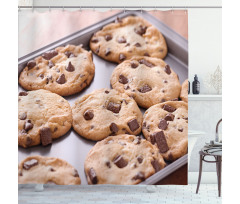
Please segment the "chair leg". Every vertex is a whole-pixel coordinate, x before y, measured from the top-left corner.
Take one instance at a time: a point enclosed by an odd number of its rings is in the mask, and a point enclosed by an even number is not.
[[[198,193],[201,180],[202,170],[202,155],[200,155],[200,159],[199,172],[198,182],[196,191],[196,195]]]

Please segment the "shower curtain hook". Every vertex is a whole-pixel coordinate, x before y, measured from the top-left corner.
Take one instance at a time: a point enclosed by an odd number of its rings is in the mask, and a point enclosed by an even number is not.
[[[80,5],[80,10],[78,11],[82,12],[82,9]]]

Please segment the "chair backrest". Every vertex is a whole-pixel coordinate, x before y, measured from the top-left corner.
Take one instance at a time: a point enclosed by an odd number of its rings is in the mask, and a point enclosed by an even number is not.
[[[220,124],[222,121],[222,119],[220,119],[217,124],[216,127],[215,140],[216,142],[220,142],[219,141],[218,128]]]

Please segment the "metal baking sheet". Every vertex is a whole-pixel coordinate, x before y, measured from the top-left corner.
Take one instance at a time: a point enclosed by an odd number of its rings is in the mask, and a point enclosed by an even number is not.
[[[19,75],[29,60],[31,60],[45,52],[60,46],[71,44],[77,45],[82,44],[85,49],[90,50],[89,45],[89,41],[92,35],[106,25],[115,21],[116,17],[125,17],[131,15],[140,16],[151,23],[161,31],[167,41],[168,49],[168,54],[165,59],[164,59],[178,75],[181,83],[188,78],[188,41],[175,32],[167,26],[151,15],[146,12],[132,11],[126,11],[125,13],[121,12],[95,24],[70,35],[51,44],[20,58],[19,57],[18,70]],[[58,157],[65,160],[75,167],[78,171],[83,185],[88,183],[84,172],[84,162],[87,155],[96,142],[88,140],[80,136],[72,129],[67,134],[53,141],[52,145],[47,147],[37,146],[26,149],[19,147],[18,150],[18,160],[19,162],[28,156],[33,155],[39,155],[53,157]],[[97,89],[104,88],[110,88],[110,78],[113,70],[117,65],[117,64],[106,61],[94,54],[93,55],[93,59],[95,66],[95,76],[90,86],[79,93],[71,96],[63,97],[68,100],[71,106],[77,98],[89,93]],[[170,174],[187,163],[188,159],[187,155],[184,156],[169,164],[163,169],[150,177],[140,184],[154,184]],[[19,92],[24,90],[20,85],[19,87]],[[146,110],[141,109],[143,113]]]

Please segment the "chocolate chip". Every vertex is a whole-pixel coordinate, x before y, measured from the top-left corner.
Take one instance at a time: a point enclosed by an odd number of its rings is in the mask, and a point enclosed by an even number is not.
[[[74,170],[74,175],[72,176],[76,177],[79,177],[78,171],[75,169]]]
[[[97,184],[98,182],[97,176],[95,170],[92,168],[90,168],[88,174],[90,179],[92,183],[93,184]]]
[[[158,127],[159,129],[166,130],[168,126],[168,124],[166,120],[165,119],[161,119],[159,124]]]
[[[112,36],[109,34],[105,36],[105,40],[108,41],[112,39]]]
[[[130,46],[130,43],[127,43],[125,46],[125,47]]]
[[[166,101],[163,97],[163,99],[161,99],[161,102],[165,102]]]
[[[94,39],[92,39],[91,42],[94,43],[98,43],[100,41],[96,38]]]
[[[169,76],[171,74],[171,70],[169,65],[166,65],[164,69],[164,70]]]
[[[29,61],[27,64],[28,70],[29,70],[35,67],[36,66],[36,62],[33,60]]]
[[[52,143],[52,134],[51,129],[47,127],[44,127],[40,129],[40,137],[42,145],[45,146]]]
[[[183,119],[188,120],[188,117],[183,117]]]
[[[76,56],[70,51],[66,51],[64,54],[69,58],[74,57]]]
[[[137,43],[133,46],[140,47],[141,47],[141,44],[139,43]]]
[[[33,123],[32,125],[31,120],[27,120],[24,125],[24,129],[26,132],[32,129],[33,127]]]
[[[94,116],[93,110],[89,110],[85,111],[83,117],[84,115],[85,120],[91,120]]]
[[[110,48],[107,48],[105,52],[105,56],[107,56],[111,53]]]
[[[113,159],[113,162],[117,167],[122,168],[123,168],[128,165],[128,162],[120,155],[119,155]]]
[[[152,144],[155,144],[156,142],[155,135],[150,135],[150,140]]]
[[[128,83],[128,79],[123,75],[121,74],[119,77],[119,82],[123,84],[127,84]]]
[[[126,43],[126,39],[124,37],[120,37],[119,39],[118,37],[118,43]]]
[[[50,170],[51,172],[55,172],[56,170],[51,167]]]
[[[145,56],[146,56],[150,57],[149,53],[145,52],[144,55]]]
[[[107,106],[107,110],[109,110],[113,112],[114,113],[119,113],[119,112],[121,108],[121,104],[116,103],[112,102],[109,102]]]
[[[137,68],[138,66],[138,64],[134,62],[129,63],[131,64],[131,68]]]
[[[110,92],[107,90],[104,92],[107,94]]]
[[[124,86],[124,89],[127,90],[130,88],[128,84],[127,86]]]
[[[42,57],[47,60],[49,60],[58,54],[59,53],[54,50],[50,50],[52,51],[49,51],[43,54]]]
[[[66,82],[65,75],[63,74],[61,74],[56,81],[58,84],[64,84]]]
[[[179,133],[180,132],[183,132],[183,128],[178,128]]]
[[[138,135],[137,138],[132,142],[135,144],[140,144],[141,143],[141,139]]]
[[[119,56],[119,60],[122,61],[123,61],[127,58],[126,57],[125,55],[121,53]]]
[[[144,59],[139,60],[139,63],[142,64],[143,64],[151,68],[155,66],[154,64]]]
[[[123,100],[127,106],[128,103],[124,98]]]
[[[152,135],[154,136],[158,147],[160,151],[160,153],[164,153],[168,151],[169,149],[165,136],[163,131],[159,131],[161,132],[157,132]]]
[[[136,119],[133,119],[129,121],[128,124],[129,127],[132,132],[133,132],[139,128],[140,127]]]
[[[32,160],[29,160],[25,162],[24,161],[23,168],[26,170],[28,170],[32,167],[37,165],[38,163],[39,162],[35,159],[30,159]]]
[[[147,84],[145,85],[139,89],[138,90],[139,92],[144,93],[151,91],[153,89],[148,85]]]
[[[73,66],[71,62],[69,62],[67,68],[66,66],[66,70],[69,72],[71,72],[75,71],[75,67]]]
[[[105,163],[108,168],[111,168],[111,163],[108,161]]]
[[[51,68],[56,65],[50,60],[49,60],[48,64],[49,68]]]
[[[22,91],[24,92],[19,92],[19,96],[27,96],[28,94],[29,93]]]
[[[115,23],[122,23],[122,21],[118,16],[115,21]]]
[[[175,117],[176,116],[170,113],[168,113],[165,117],[164,119],[167,121],[173,121]]]
[[[44,78],[44,74],[40,74],[39,76],[42,80]]]
[[[97,53],[98,55],[100,48],[99,46],[95,51],[95,53]]]
[[[136,175],[131,179],[134,180],[139,180],[144,181],[145,179],[144,173],[142,172],[138,172],[137,175]]]
[[[143,160],[142,156],[138,156],[137,159],[140,164],[141,164]]]
[[[139,27],[134,29],[135,33],[139,34],[140,35],[146,34],[145,33],[147,29],[147,27],[145,26],[140,25]]]
[[[171,106],[170,105],[164,104],[164,106],[162,108],[166,111],[171,112],[173,112],[177,109]]]
[[[115,123],[111,123],[110,128],[111,132],[113,133],[117,133],[118,131],[118,127]]]
[[[168,81],[166,80],[162,81],[165,83],[168,83]]]
[[[22,113],[21,115],[20,113],[19,119],[21,120],[25,120],[27,118],[27,114],[26,113]]]
[[[161,167],[158,161],[154,159],[155,160],[151,161],[151,163],[153,167],[155,170],[155,172],[157,172],[161,170]]]

